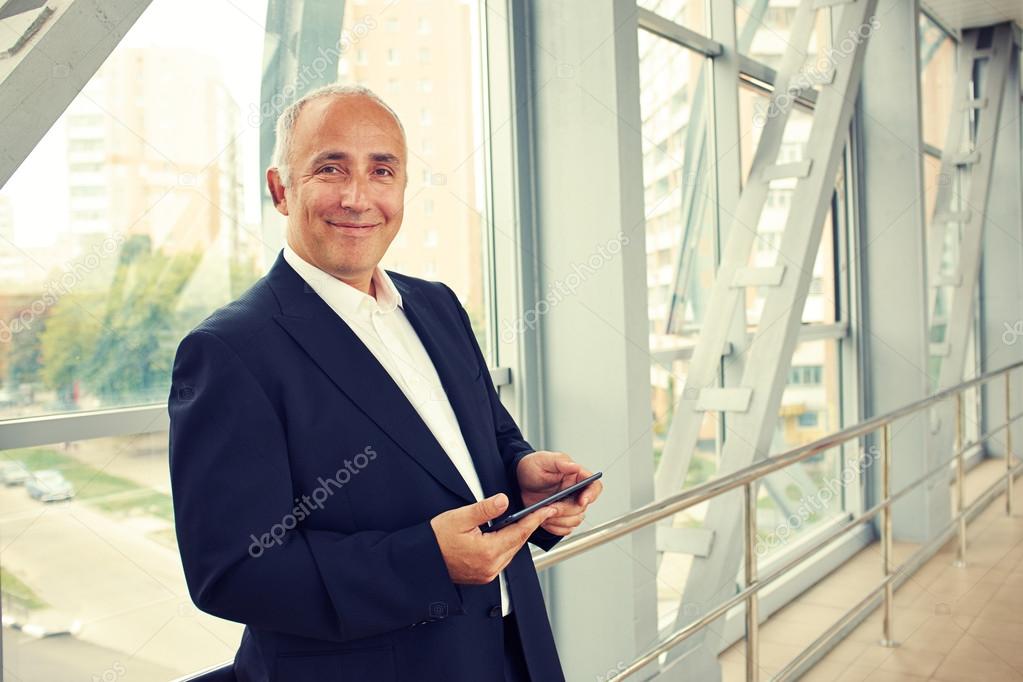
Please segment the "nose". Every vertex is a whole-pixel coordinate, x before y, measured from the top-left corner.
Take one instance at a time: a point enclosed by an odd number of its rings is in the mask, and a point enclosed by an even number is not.
[[[343,209],[354,212],[362,212],[368,209],[369,205],[367,193],[367,179],[360,177],[356,177],[344,184],[341,194],[340,202]]]

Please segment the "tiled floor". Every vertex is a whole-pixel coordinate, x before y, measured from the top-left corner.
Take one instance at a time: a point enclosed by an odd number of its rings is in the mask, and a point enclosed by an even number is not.
[[[953,682],[1023,680],[1023,478],[1016,482],[1017,513],[1010,519],[1005,514],[1004,496],[999,496],[969,527],[968,567],[960,569],[951,565],[955,557],[955,542],[949,543],[895,593],[894,627],[898,648],[884,648],[877,643],[881,636],[881,610],[876,611],[801,679],[812,681],[869,682],[931,680]],[[878,545],[868,547],[761,626],[760,664],[762,680],[769,679],[880,581],[880,557]],[[744,644],[741,640],[721,655],[723,678],[730,682],[744,679]],[[979,465],[967,479],[967,500],[1002,472],[999,462],[991,461]],[[895,543],[896,562],[915,551],[915,545]]]

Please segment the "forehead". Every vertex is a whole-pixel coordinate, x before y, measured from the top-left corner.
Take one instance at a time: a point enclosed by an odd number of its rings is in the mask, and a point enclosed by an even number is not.
[[[314,100],[304,105],[295,124],[292,143],[295,160],[303,160],[316,153],[328,148],[349,152],[358,157],[370,154],[389,153],[405,160],[406,154],[404,141],[396,120],[386,109],[367,97],[356,95],[339,97],[326,97]]]

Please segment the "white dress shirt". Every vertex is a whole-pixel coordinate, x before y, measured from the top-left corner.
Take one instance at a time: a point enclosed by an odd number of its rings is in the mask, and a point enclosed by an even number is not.
[[[302,278],[353,331],[389,374],[416,410],[459,472],[477,501],[484,497],[480,481],[455,415],[433,363],[414,329],[403,312],[401,296],[386,272],[377,265],[372,277],[375,288],[375,298],[337,279],[304,260],[286,243],[283,252],[285,260]],[[502,613],[507,616],[512,610],[504,571],[499,574]]]

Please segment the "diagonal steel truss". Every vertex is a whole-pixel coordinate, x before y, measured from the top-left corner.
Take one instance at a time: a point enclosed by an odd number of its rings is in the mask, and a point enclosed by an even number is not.
[[[1006,81],[1015,41],[1011,24],[966,30],[959,48],[959,65],[942,159],[933,215],[928,230],[928,267],[932,388],[943,388],[961,382],[978,283],[983,230]]]
[[[729,473],[767,456],[798,335],[813,268],[859,86],[865,48],[872,30],[877,0],[802,0],[799,4],[748,179],[742,191],[707,306],[708,311],[689,368],[686,385],[677,404],[655,479],[655,494],[659,499],[681,490],[705,412],[728,413],[727,431],[721,454],[719,473]],[[734,493],[710,501],[703,528],[711,534],[707,555],[694,557],[675,625],[681,629],[733,594],[741,559],[740,496]],[[775,267],[748,267],[751,250],[771,181],[795,178],[796,184]],[[717,383],[723,352],[749,287],[759,287],[767,292],[760,321],[746,354],[740,386],[720,388]],[[804,159],[794,163],[777,163],[778,153],[795,95],[811,85],[820,85],[812,127]],[[718,629],[711,625],[669,654],[666,669],[690,651],[680,669],[687,679],[716,679],[720,673],[717,662]],[[836,47],[828,51],[825,69],[815,68],[812,76],[804,70],[805,53],[819,8],[842,5],[835,35]]]

